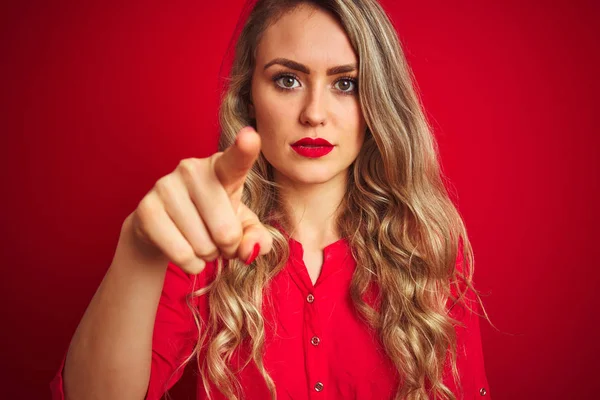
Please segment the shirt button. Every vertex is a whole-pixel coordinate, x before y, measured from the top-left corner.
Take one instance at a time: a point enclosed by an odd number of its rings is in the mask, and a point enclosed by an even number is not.
[[[314,387],[314,389],[318,392],[322,391],[324,387],[323,383],[319,382],[317,382]]]
[[[307,298],[306,299],[308,303],[313,303],[315,299],[314,295],[312,294],[308,294]]]
[[[316,336],[315,336],[311,338],[311,344],[315,346],[317,346],[320,342],[320,338]]]
[[[487,393],[486,389],[482,387],[483,388],[480,388],[479,392],[481,396],[485,396]]]

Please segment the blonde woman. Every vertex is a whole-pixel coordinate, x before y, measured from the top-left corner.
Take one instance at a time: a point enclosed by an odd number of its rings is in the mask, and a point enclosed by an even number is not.
[[[199,370],[197,399],[374,399],[469,399],[490,397],[481,348],[478,310],[483,310],[473,283],[473,256],[464,225],[444,187],[434,138],[423,114],[402,49],[388,17],[375,0],[334,0],[312,1],[262,0],[250,4],[236,45],[229,79],[220,110],[220,151],[205,159],[184,159],[171,174],[161,178],[125,220],[112,264],[75,332],[64,362],[52,384],[54,399],[159,399],[181,376],[185,365],[194,359]]]

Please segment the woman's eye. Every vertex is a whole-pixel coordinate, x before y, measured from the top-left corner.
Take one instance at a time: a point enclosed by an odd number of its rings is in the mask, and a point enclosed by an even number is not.
[[[296,87],[299,87],[299,83],[298,80],[294,77],[289,75],[285,75],[274,79],[277,84],[277,85],[285,89],[292,89]],[[294,83],[298,83],[295,87]]]
[[[352,92],[356,90],[356,83],[353,79],[349,79],[345,78],[341,79],[336,82],[335,87],[339,90],[343,92]]]

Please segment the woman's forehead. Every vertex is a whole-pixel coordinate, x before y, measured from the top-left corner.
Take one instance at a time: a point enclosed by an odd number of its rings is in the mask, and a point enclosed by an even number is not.
[[[333,66],[356,63],[357,57],[344,29],[334,16],[328,12],[312,6],[302,5],[285,14],[267,28],[263,34],[257,49],[257,63],[264,65],[275,58],[285,58],[299,62],[315,70],[325,70]]]

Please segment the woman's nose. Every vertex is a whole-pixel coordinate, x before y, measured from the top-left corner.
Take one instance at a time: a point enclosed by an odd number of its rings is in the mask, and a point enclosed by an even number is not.
[[[306,93],[306,99],[300,117],[302,124],[313,126],[325,125],[327,121],[326,89],[314,87]]]

